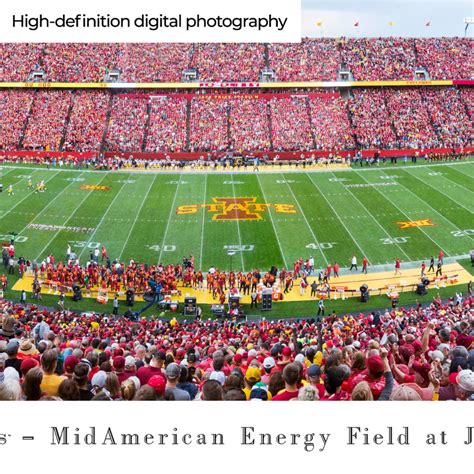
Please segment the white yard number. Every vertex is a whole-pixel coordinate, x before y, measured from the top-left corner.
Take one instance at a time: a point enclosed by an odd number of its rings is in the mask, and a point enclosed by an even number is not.
[[[100,247],[100,242],[77,241],[76,241],[69,241],[69,245],[70,244],[75,248],[82,248],[95,249]]]
[[[279,184],[290,184],[295,183],[298,181],[292,180],[277,180],[276,183]]]
[[[398,244],[405,243],[408,241],[409,237],[396,237],[392,238],[384,238],[379,240],[385,245]]]
[[[429,172],[428,175],[431,176],[439,176],[443,174],[444,173],[434,171],[433,172]]]
[[[399,176],[397,175],[384,175],[380,176],[380,179],[385,180],[390,180],[399,178]]]
[[[24,179],[29,179],[33,176],[29,175],[25,175],[22,174],[14,176],[17,178]]]
[[[117,182],[121,184],[134,184],[137,182],[134,180],[118,180]]]
[[[307,245],[306,244],[306,248],[317,250],[322,249],[330,249],[334,247],[337,243],[338,242],[320,242],[319,244],[315,243],[311,243]]]
[[[85,178],[81,178],[78,177],[74,178],[65,178],[65,181],[72,182],[81,182],[85,181]]]
[[[240,181],[224,181],[223,184],[229,185],[244,184],[244,182]]]
[[[16,236],[14,240],[15,240],[15,243],[22,243],[28,240],[28,237],[24,236]],[[5,235],[0,235],[0,241],[10,241],[13,237],[12,235],[8,234],[3,234]]]
[[[254,245],[226,245],[222,248],[224,248],[224,250],[233,250],[237,252],[252,251],[254,250]]]
[[[466,230],[452,231],[451,230],[451,234],[455,237],[473,236],[474,234],[474,229],[464,229]]]
[[[176,246],[174,245],[164,245],[163,247],[163,251],[166,252],[172,252],[176,251]],[[149,249],[158,252],[160,252],[162,247],[160,245],[154,244],[156,245],[147,246]]]
[[[342,182],[349,181],[349,179],[345,178],[331,178],[330,177],[329,182]]]

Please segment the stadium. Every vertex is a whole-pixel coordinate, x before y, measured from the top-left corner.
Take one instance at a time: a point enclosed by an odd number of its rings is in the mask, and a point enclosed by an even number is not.
[[[2,243],[0,318],[0,399],[127,400],[254,400],[472,400],[474,392],[473,236],[474,67],[472,38],[305,38],[300,44],[102,44],[88,43],[0,44],[0,239]]]

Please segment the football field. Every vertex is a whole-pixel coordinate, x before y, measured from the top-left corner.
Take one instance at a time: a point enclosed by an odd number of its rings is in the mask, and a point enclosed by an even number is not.
[[[397,257],[403,262],[427,259],[442,249],[447,257],[465,256],[474,245],[474,162],[449,164],[390,166],[321,172],[171,174],[144,172],[99,172],[4,166],[2,170],[3,192],[0,196],[0,241],[8,241],[12,233],[16,235],[17,256],[39,261],[49,254],[64,260],[68,242],[84,264],[94,247],[105,245],[110,258],[126,262],[130,259],[151,264],[180,262],[183,256],[195,255],[196,268],[209,269],[212,265],[222,269],[247,270],[257,267],[265,270],[272,266],[291,268],[296,258],[314,256],[317,268],[336,262],[347,268],[354,253],[360,261],[365,254],[371,265],[392,264]],[[45,179],[47,192],[35,193],[27,188],[29,178],[35,183]],[[9,196],[5,191],[11,183],[15,194]]]

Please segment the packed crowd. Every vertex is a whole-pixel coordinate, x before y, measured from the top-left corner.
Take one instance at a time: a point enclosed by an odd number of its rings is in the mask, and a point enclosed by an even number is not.
[[[90,151],[99,150],[101,145],[105,129],[106,117],[108,106],[109,96],[99,91],[78,91],[75,95],[74,102],[69,121],[63,146],[63,150],[68,151]]]
[[[41,61],[42,67],[46,75],[46,80],[58,82],[103,82],[108,69],[112,67],[116,64],[118,56],[118,49],[116,44],[110,43],[46,43]]]
[[[173,152],[179,152],[185,150],[187,145],[186,129],[187,113],[187,100],[179,98],[162,96],[152,100],[150,107],[150,120],[147,135],[145,151],[150,152],[166,151]]]
[[[413,148],[436,147],[442,143],[437,137],[431,124],[427,109],[423,103],[422,94],[416,89],[389,89],[386,93],[386,101],[399,143],[402,148]]]
[[[422,66],[429,72],[431,79],[440,79],[440,80],[457,78],[470,79],[474,79],[474,62],[472,53],[473,49],[473,39],[469,37],[463,38],[418,38],[414,40],[417,54],[417,61],[418,65]]]
[[[270,101],[271,125],[272,141],[274,150],[279,151],[284,150],[297,151],[314,149],[314,142],[311,131],[310,118],[307,101],[305,97],[294,97],[290,98],[280,99],[275,98]]]
[[[28,80],[31,72],[39,69],[41,57],[43,52],[44,44],[38,43],[0,43],[0,82],[18,81],[19,82]]]
[[[354,149],[355,145],[352,130],[349,121],[345,100],[341,97],[329,100],[310,99],[309,103],[311,122],[316,148],[317,149],[346,150]]]
[[[348,67],[357,80],[411,80],[417,67],[425,68],[432,79],[473,79],[472,38],[391,38],[304,38],[300,44],[287,43],[255,44],[217,44],[204,43],[194,44],[164,43],[160,44],[92,43],[54,43],[42,44],[8,43],[0,45],[0,81],[27,81],[33,71],[44,71],[46,81],[93,82],[104,82],[109,71],[118,71],[122,82],[180,82],[184,71],[194,67],[199,73],[199,79],[205,81],[258,81],[260,73],[266,67],[274,70],[279,81],[331,81],[337,79],[337,73],[341,66]]]
[[[343,38],[341,41],[341,54],[343,65],[351,70],[355,80],[387,80],[391,79],[404,80],[412,80],[414,75],[415,63],[415,52],[413,39],[405,38],[397,38]]]
[[[465,105],[459,99],[456,89],[446,88],[436,90],[427,89],[423,94],[423,98],[428,105],[427,109],[432,121],[433,126],[439,138],[440,142],[449,147],[458,147],[470,142],[474,135],[474,131],[472,122],[467,114]]]
[[[474,400],[474,298],[443,303],[437,296],[428,307],[401,308],[368,314],[338,316],[334,314],[324,319],[246,322],[198,320],[192,322],[164,321],[154,318],[137,322],[105,315],[42,310],[33,305],[22,305],[0,300],[0,400],[99,400],[103,401],[158,400],[246,401],[407,400]]]
[[[33,149],[37,150],[137,152],[183,152],[188,151],[211,152],[232,150],[243,151],[291,151],[373,149],[448,147],[472,146],[473,140],[472,125],[474,92],[472,88],[427,87],[423,88],[354,88],[349,99],[299,93],[292,96],[272,94],[270,101],[264,94],[198,94],[194,96],[162,93],[128,94],[89,90],[73,91],[64,90],[46,91],[6,90],[0,92],[0,150]]]
[[[22,146],[26,149],[31,149],[51,151],[55,151],[60,149],[61,140],[65,132],[66,120],[72,101],[72,92],[68,90],[59,90],[55,91],[43,90],[36,91],[24,134]]]
[[[269,113],[268,108],[267,101],[263,99],[241,99],[233,98],[230,102],[230,133],[232,149],[239,152],[250,151],[262,151],[271,149],[271,144],[269,139],[270,135]]]
[[[227,149],[229,140],[228,133],[228,125],[229,103],[225,100],[210,98],[193,98],[191,101],[191,108],[189,128],[190,128],[189,145],[190,151],[219,151]]]
[[[137,98],[124,95],[116,95],[113,100],[106,138],[106,148],[111,151],[141,151],[143,144],[148,113],[147,108],[147,100],[143,98]]]
[[[191,66],[197,70],[201,81],[258,81],[260,72],[265,66],[264,52],[265,48],[265,44],[239,43],[200,43],[195,45]]]
[[[330,38],[312,39],[304,38],[301,43],[288,44],[284,43],[272,43],[268,45],[268,61],[270,69],[274,70],[279,81],[332,81],[336,80],[338,70],[341,64],[341,58],[338,46],[338,40]]]
[[[182,72],[188,68],[192,51],[192,45],[179,43],[154,43],[140,44],[130,43],[120,45],[118,52],[117,68],[120,72],[120,79],[124,82],[180,82],[182,79]]]
[[[348,102],[348,107],[354,132],[357,140],[361,147],[369,149],[378,148],[384,148],[389,149],[397,147],[398,143],[392,126],[392,122],[388,108],[385,101],[385,91],[381,89],[370,90],[366,89],[354,89],[353,96]]]
[[[23,129],[30,111],[31,106],[33,99],[33,94],[26,90],[13,92],[1,89],[0,94],[0,149],[9,150],[13,150],[17,149]]]

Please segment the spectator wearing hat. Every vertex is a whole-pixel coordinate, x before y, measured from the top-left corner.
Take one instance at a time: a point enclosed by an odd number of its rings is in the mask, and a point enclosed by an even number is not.
[[[30,370],[39,366],[39,364],[37,360],[32,358],[22,359],[21,368],[22,378],[24,379],[27,374]]]
[[[35,356],[38,352],[31,340],[27,339],[21,341],[18,351],[18,358],[22,360],[28,358]]]
[[[1,335],[8,339],[14,337],[15,332],[15,328],[17,324],[17,323],[16,319],[10,314],[8,314],[3,317],[0,333],[0,335]]]
[[[317,389],[318,394],[318,398],[322,398],[325,393],[325,388],[321,381],[321,367],[317,364],[313,364],[308,367],[306,374],[306,378],[309,384],[310,385]]]
[[[58,359],[57,350],[48,350],[43,353],[41,360],[41,366],[44,372],[43,379],[41,385],[41,390],[49,396],[57,396],[59,386],[65,377],[57,375],[55,372],[56,370]]]
[[[246,399],[249,400],[251,391],[253,386],[261,380],[261,372],[259,368],[254,366],[250,366],[246,371],[244,381],[245,386],[243,390],[246,395]]]
[[[264,359],[263,364],[264,373],[262,376],[262,382],[268,385],[270,381],[271,375],[272,372],[276,365],[275,359],[273,357],[269,356]]]
[[[74,370],[74,369],[78,363],[79,364],[80,360],[76,357],[74,355],[70,355],[65,358],[63,365],[64,373],[64,374],[67,378],[71,379],[73,378]]]
[[[188,392],[177,387],[179,380],[181,372],[180,366],[175,363],[170,363],[166,368],[166,378],[167,382],[166,386],[166,390],[172,393],[175,401],[189,401],[191,398]]]

